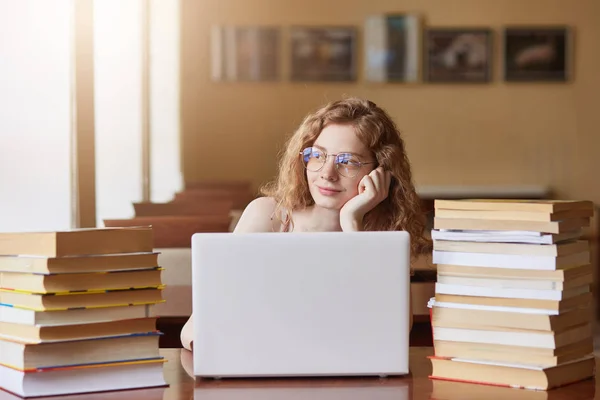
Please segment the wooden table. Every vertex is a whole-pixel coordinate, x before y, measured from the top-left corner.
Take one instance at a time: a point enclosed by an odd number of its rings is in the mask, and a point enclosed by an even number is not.
[[[437,381],[428,379],[431,369],[430,361],[426,357],[434,352],[431,347],[410,347],[410,376],[383,378],[376,377],[348,378],[296,378],[274,379],[225,379],[221,380],[205,379],[194,380],[190,375],[192,370],[192,354],[186,350],[176,349],[161,349],[161,353],[169,360],[165,365],[165,378],[170,386],[165,388],[145,389],[70,396],[57,396],[46,399],[61,400],[178,400],[288,400],[427,400],[431,399],[444,400],[535,400],[543,399],[558,400],[573,400],[594,399],[596,382],[592,379],[561,388],[543,392],[452,382]],[[19,397],[0,391],[0,400],[15,400]],[[600,358],[596,358],[597,366]]]

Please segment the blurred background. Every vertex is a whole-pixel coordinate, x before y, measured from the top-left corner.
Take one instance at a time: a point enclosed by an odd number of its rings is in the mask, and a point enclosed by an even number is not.
[[[174,291],[189,287],[189,237],[192,232],[232,230],[240,211],[277,172],[278,155],[284,143],[307,113],[326,102],[348,96],[366,97],[390,112],[404,135],[417,189],[429,217],[434,198],[545,198],[590,200],[600,204],[600,187],[597,176],[600,166],[600,3],[596,0],[427,0],[306,0],[298,2],[271,0],[0,0],[0,231],[51,230],[100,226],[154,225],[156,248],[164,250],[163,262],[184,271],[164,282]],[[425,254],[414,279],[418,311],[426,319],[426,301],[433,292],[434,268]],[[158,313],[182,319],[190,313],[189,297],[181,293]],[[598,224],[596,216],[585,234],[592,244],[594,265],[598,266]]]

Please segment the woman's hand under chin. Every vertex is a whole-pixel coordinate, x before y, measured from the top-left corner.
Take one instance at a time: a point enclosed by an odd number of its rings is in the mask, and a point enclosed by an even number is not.
[[[379,167],[370,173],[362,178],[358,186],[358,195],[351,199],[344,205],[340,211],[340,222],[342,231],[359,231],[363,229],[363,221],[364,215],[375,207],[388,196],[391,179],[391,175],[389,171],[384,171],[382,167]]]

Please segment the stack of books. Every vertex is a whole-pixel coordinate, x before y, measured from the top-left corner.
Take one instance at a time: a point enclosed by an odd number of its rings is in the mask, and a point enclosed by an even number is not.
[[[589,243],[582,239],[583,228],[589,226],[594,204],[587,201],[499,200],[437,200],[435,204],[434,226],[432,232],[433,246],[433,261],[437,266],[437,279],[434,298],[430,301],[434,349],[432,378],[544,390],[583,380],[594,375],[591,286],[593,279]]]
[[[162,386],[166,385],[163,373],[164,360],[159,354],[159,333],[156,328],[156,318],[149,317],[149,306],[162,301],[161,269],[158,265],[158,254],[153,251],[153,236],[151,227],[108,229],[102,228],[52,232],[0,233],[0,388],[23,397],[45,396]]]

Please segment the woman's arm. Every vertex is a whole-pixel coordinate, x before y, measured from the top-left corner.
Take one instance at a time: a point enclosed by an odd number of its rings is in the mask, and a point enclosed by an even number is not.
[[[262,197],[254,200],[246,207],[235,228],[233,233],[254,232],[265,232],[278,231],[280,227],[281,223],[277,218],[273,218],[276,206],[276,202],[273,198],[267,197]],[[182,329],[180,336],[181,342],[184,348],[191,351],[193,350],[193,313]]]
[[[183,348],[193,352],[193,314],[192,314],[182,329],[180,336],[181,341]]]

